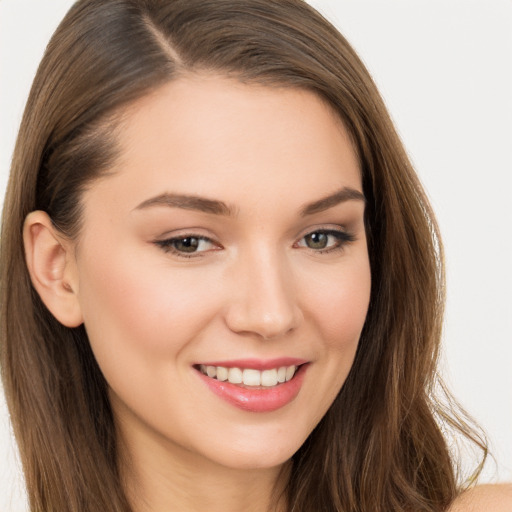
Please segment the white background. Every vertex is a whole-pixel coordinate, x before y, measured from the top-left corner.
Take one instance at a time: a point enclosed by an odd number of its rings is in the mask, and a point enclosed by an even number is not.
[[[512,480],[512,200],[512,0],[310,0],[342,31],[359,53],[377,82],[405,144],[437,212],[446,247],[448,279],[448,298],[444,345],[444,374],[456,396],[488,432],[497,464],[486,469],[484,481]],[[0,193],[3,197],[13,145],[30,84],[46,44],[57,24],[71,4],[70,0],[0,0]],[[24,509],[23,488],[5,405],[0,397],[0,511],[16,512]]]

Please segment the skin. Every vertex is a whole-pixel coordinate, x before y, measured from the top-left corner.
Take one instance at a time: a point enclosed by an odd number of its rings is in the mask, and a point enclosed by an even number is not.
[[[167,85],[131,106],[119,135],[121,156],[109,174],[96,182],[84,193],[83,229],[77,242],[64,239],[43,211],[29,214],[24,229],[27,264],[35,287],[54,316],[70,328],[85,323],[93,350],[110,387],[110,397],[119,432],[122,475],[135,511],[267,511],[277,502],[276,510],[286,511],[286,502],[276,499],[287,478],[290,458],[326,412],[349,373],[367,310],[371,283],[363,219],[364,202],[355,197],[303,216],[304,206],[346,188],[361,192],[360,167],[345,128],[325,103],[308,91],[244,85],[218,76],[189,76]],[[310,362],[300,392],[292,402],[273,412],[258,413],[243,411],[220,399],[205,386],[194,366],[197,362],[246,358],[268,359],[285,356],[300,357]],[[465,492],[449,512],[510,511],[511,486],[484,486]],[[221,201],[231,209],[231,216],[146,202],[165,193],[186,194]],[[329,252],[307,246],[305,235],[323,229],[348,231],[354,239],[333,250],[339,241],[331,235],[328,239]],[[188,235],[207,237],[192,258],[186,258],[157,242]]]
[[[110,397],[121,440],[123,475],[136,511],[188,510],[268,511],[273,495],[286,480],[289,460],[324,415],[343,384],[350,369],[367,312],[371,283],[364,224],[364,200],[353,196],[304,213],[305,206],[342,191],[363,194],[358,160],[347,132],[332,110],[313,93],[302,90],[245,85],[219,76],[188,76],[165,86],[130,107],[118,137],[122,154],[107,177],[100,178],[83,195],[83,228],[77,243],[62,239],[42,212],[35,212],[26,220],[25,235],[29,264],[36,287],[54,315],[67,326],[85,323],[92,349],[110,387]],[[279,410],[259,413],[242,410],[216,396],[204,383],[194,365],[202,362],[252,358],[264,360],[292,356],[309,362],[298,396]],[[227,215],[147,202],[163,194],[186,194],[223,202],[231,212]],[[191,236],[206,237],[191,258],[159,244],[164,239]],[[350,242],[329,233],[321,250],[306,235],[327,231],[349,234]]]
[[[482,485],[471,489],[462,494],[451,507],[449,512],[510,512],[512,509],[512,484],[508,483],[507,484],[489,485]]]

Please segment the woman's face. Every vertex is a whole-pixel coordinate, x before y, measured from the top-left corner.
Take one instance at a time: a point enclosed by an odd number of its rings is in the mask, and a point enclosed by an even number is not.
[[[352,364],[367,311],[370,293],[370,272],[363,218],[364,206],[359,165],[347,133],[329,107],[311,92],[295,89],[246,85],[221,77],[197,76],[176,80],[136,103],[129,111],[119,135],[121,154],[110,174],[96,181],[84,194],[83,230],[75,253],[76,291],[92,348],[108,384],[113,409],[121,434],[132,453],[159,452],[183,461],[208,462],[234,468],[274,467],[291,458],[326,412],[343,384]]]

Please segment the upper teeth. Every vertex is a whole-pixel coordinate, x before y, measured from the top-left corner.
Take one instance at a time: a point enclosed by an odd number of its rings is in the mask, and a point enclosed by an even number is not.
[[[297,366],[284,366],[277,368],[260,371],[255,369],[242,369],[234,367],[230,368],[220,366],[200,365],[200,371],[208,377],[215,378],[220,381],[227,381],[234,384],[243,384],[247,386],[257,386],[270,387],[275,386],[279,383],[287,382],[293,377],[297,369]]]

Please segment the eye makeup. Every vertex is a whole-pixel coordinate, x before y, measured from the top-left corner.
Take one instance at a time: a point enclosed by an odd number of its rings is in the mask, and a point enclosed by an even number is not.
[[[208,237],[191,233],[187,233],[179,236],[155,241],[156,245],[166,252],[182,258],[202,257],[206,252],[222,250],[222,246]],[[344,248],[346,244],[353,242],[357,239],[354,234],[341,229],[317,229],[306,234],[293,244],[293,248],[304,248],[320,254],[330,253]]]
[[[179,257],[189,258],[201,256],[206,252],[214,250],[220,250],[221,246],[213,241],[212,239],[201,235],[191,234],[187,234],[153,242],[167,253],[171,253]]]
[[[300,239],[300,241],[293,245],[296,247],[302,247],[310,249],[321,254],[329,253],[338,250],[343,249],[346,244],[356,241],[355,235],[344,230],[336,229],[318,229],[307,234]]]

